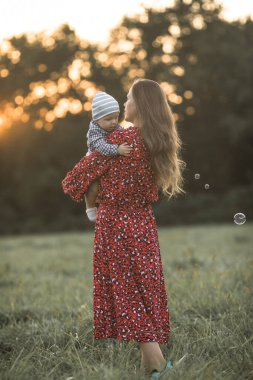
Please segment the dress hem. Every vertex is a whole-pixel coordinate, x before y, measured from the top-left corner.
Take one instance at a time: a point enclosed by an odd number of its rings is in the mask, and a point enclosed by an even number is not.
[[[135,341],[140,343],[149,342],[156,342],[160,344],[165,344],[169,342],[170,340],[170,338],[160,339],[153,340],[149,338],[150,339],[140,338],[135,338],[137,337],[129,338],[125,337],[125,338],[119,335],[115,334],[109,334],[111,335],[99,336],[93,335],[93,341],[103,339],[116,339],[120,341],[128,341],[126,342]]]

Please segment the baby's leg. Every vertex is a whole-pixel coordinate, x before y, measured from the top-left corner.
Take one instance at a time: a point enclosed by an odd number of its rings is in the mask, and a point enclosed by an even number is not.
[[[96,179],[90,186],[86,193],[85,198],[86,208],[86,212],[88,216],[89,220],[94,221],[96,220],[97,212],[97,208],[95,207],[97,196],[98,185],[98,181]]]
[[[88,189],[85,196],[86,208],[86,209],[95,207],[96,200],[97,198],[98,182],[97,180],[93,182]]]

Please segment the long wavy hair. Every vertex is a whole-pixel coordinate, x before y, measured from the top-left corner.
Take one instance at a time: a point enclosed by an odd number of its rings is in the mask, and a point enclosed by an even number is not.
[[[139,132],[143,138],[146,147],[150,154],[151,165],[157,185],[161,189],[163,194],[170,199],[171,197],[181,193],[185,193],[182,187],[184,182],[182,173],[187,164],[179,158],[182,142],[176,128],[171,110],[167,102],[166,96],[160,85],[155,81],[147,79],[136,79],[131,89],[136,111],[136,119],[138,123],[138,128]]]

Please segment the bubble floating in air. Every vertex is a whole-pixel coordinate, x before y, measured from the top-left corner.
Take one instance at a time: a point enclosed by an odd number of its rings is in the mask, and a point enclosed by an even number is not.
[[[246,221],[246,216],[242,213],[236,213],[234,216],[234,222],[238,225],[243,225]]]
[[[200,178],[200,174],[197,173],[194,175],[195,179],[199,179]]]

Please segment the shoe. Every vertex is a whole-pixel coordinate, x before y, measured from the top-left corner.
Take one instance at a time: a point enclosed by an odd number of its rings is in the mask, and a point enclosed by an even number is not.
[[[166,365],[164,369],[161,371],[157,371],[156,369],[151,372],[150,375],[150,379],[159,379],[160,377],[161,376],[168,372],[168,370],[173,368],[173,365],[171,360],[169,360]]]

